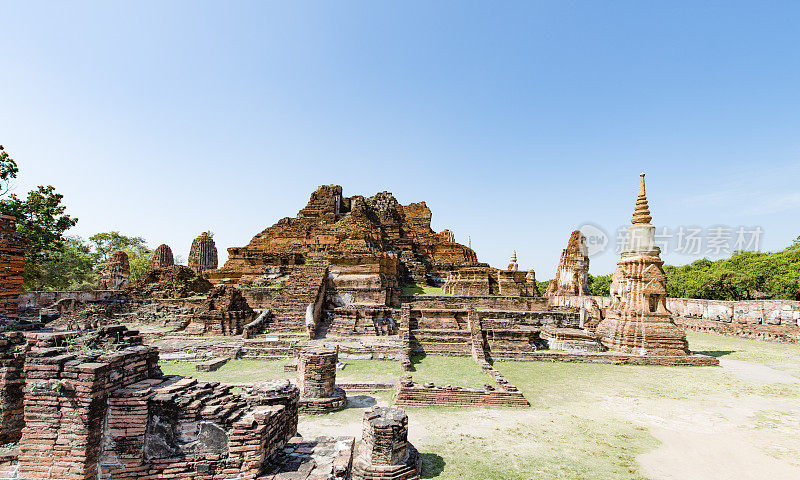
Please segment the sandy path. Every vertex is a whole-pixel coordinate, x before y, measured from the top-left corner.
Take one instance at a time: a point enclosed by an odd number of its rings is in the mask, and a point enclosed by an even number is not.
[[[637,458],[645,474],[655,480],[795,480],[800,479],[800,466],[793,451],[800,440],[796,426],[800,404],[797,399],[769,399],[761,397],[749,397],[733,400],[707,401],[699,402],[685,401],[671,405],[664,405],[654,411],[658,414],[645,414],[638,408],[629,409],[625,416],[647,426],[652,434],[663,443],[660,447]],[[764,383],[795,383],[799,380],[790,374],[761,365],[735,360],[722,360],[720,363],[725,373],[746,381]],[[777,424],[759,428],[758,417],[765,414],[773,415],[789,414],[788,424]]]
[[[763,383],[795,383],[800,382],[800,379],[786,372],[774,369],[767,366],[757,364],[743,361],[735,360],[720,359],[720,366],[728,373],[740,379],[747,381]]]

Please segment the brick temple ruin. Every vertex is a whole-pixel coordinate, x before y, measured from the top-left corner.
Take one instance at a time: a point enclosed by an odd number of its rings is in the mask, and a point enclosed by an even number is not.
[[[530,401],[492,365],[494,360],[579,362],[662,365],[717,365],[716,358],[691,353],[684,329],[800,343],[800,302],[778,301],[728,302],[668,298],[642,175],[626,246],[615,272],[610,298],[589,295],[587,242],[580,231],[572,232],[546,292],[538,291],[534,270],[520,270],[516,251],[503,269],[480,262],[473,248],[457,243],[450,229],[436,233],[431,227],[432,212],[424,202],[401,205],[391,193],[345,197],[339,185],[319,186],[303,209],[256,234],[247,246],[228,248],[228,260],[218,269],[216,245],[208,232],[194,239],[187,265],[178,265],[168,244],[156,248],[147,273],[132,281],[127,256],[115,251],[100,277],[97,291],[85,292],[30,292],[20,295],[25,241],[10,217],[0,217],[0,326],[0,457],[0,478],[121,479],[240,479],[419,478],[420,456],[407,440],[408,418],[400,409],[378,408],[365,413],[361,440],[349,436],[306,438],[296,436],[302,417],[348,407],[348,390],[392,389],[394,406],[474,406],[526,408]],[[296,381],[281,380],[234,387],[161,374],[158,355],[188,355],[189,345],[200,369],[213,370],[231,359],[288,359],[285,370],[297,371]],[[487,380],[483,386],[438,385],[415,378],[414,360],[426,354],[468,357]],[[351,358],[399,362],[406,373],[395,381],[381,383],[366,379],[337,384],[336,371]],[[119,324],[154,326],[143,334]],[[433,295],[421,287],[442,289]],[[146,345],[158,341],[163,351]]]

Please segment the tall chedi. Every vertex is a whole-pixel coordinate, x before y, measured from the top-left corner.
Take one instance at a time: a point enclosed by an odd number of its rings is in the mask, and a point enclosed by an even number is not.
[[[655,227],[650,224],[651,217],[645,192],[644,172],[640,176],[639,191],[633,216],[627,234],[625,246],[612,279],[611,294],[614,300],[607,310],[605,318],[597,325],[596,333],[600,341],[610,349],[641,355],[689,355],[685,332],[673,322],[666,306],[666,276],[662,268],[663,262],[659,257],[660,249],[655,244]]]
[[[193,269],[196,273],[200,274],[206,270],[216,269],[218,265],[217,249],[214,242],[212,233],[207,231],[199,235],[192,243],[188,260],[188,266]]]

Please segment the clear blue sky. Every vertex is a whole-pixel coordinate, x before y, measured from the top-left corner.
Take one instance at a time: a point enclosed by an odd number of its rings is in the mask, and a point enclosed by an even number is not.
[[[72,233],[84,236],[109,229],[145,237],[152,247],[165,242],[185,258],[193,235],[213,229],[219,249],[246,244],[253,235],[282,217],[295,215],[318,184],[342,184],[346,195],[392,191],[402,203],[427,200],[436,230],[449,227],[463,243],[469,234],[480,259],[500,267],[516,248],[522,268],[535,268],[539,279],[551,278],[571,230],[587,221],[603,227],[611,235],[631,218],[639,172],[646,171],[653,223],[660,226],[762,226],[762,249],[781,249],[800,234],[800,47],[800,2],[673,1],[431,2],[30,2],[0,2],[0,141],[20,164],[18,195],[39,184],[54,184],[79,223]],[[592,274],[610,273],[617,258],[613,251],[592,258]],[[695,257],[666,253],[667,262],[686,263]]]

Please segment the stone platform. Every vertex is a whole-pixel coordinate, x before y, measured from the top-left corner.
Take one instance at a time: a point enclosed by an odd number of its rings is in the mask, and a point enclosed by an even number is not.
[[[350,476],[355,438],[346,436],[334,437],[319,437],[311,439],[295,436],[290,439],[280,453],[265,469],[266,473],[256,477],[260,480],[317,480],[346,479]]]

